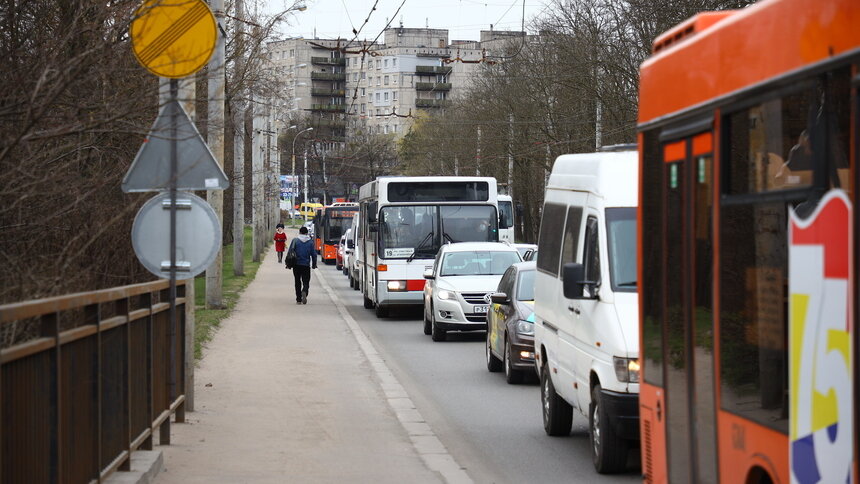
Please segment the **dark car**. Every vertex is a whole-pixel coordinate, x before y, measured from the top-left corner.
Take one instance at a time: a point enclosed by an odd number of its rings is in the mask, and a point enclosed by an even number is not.
[[[496,293],[491,294],[492,305],[487,314],[486,360],[489,372],[498,372],[504,368],[507,383],[520,383],[526,375],[536,375],[534,364],[534,280],[537,262],[531,261],[514,264],[507,269],[499,283]]]

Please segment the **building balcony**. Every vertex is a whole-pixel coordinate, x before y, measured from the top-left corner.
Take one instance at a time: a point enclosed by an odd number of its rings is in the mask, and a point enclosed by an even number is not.
[[[311,110],[314,111],[332,112],[339,113],[344,113],[346,110],[346,105],[342,104],[312,104]]]
[[[333,128],[337,128],[341,129],[346,127],[346,120],[340,119],[326,119],[320,118],[322,119],[315,120],[314,124],[319,127]]]
[[[333,97],[345,97],[345,89],[332,89],[316,88],[312,88],[311,92],[312,96]]]
[[[452,86],[451,83],[420,82],[415,83],[416,90],[421,91],[450,91]]]
[[[439,74],[446,75],[451,73],[453,68],[450,66],[416,66],[416,75],[435,75]]]
[[[311,80],[330,81],[346,81],[346,73],[339,73],[317,72],[311,72]]]
[[[345,58],[341,57],[342,58],[318,57],[312,57],[311,60],[312,64],[317,65],[345,66]]]
[[[416,99],[416,107],[423,108],[430,108],[445,107],[450,105],[449,100],[435,99],[422,99],[418,98],[420,99]]]

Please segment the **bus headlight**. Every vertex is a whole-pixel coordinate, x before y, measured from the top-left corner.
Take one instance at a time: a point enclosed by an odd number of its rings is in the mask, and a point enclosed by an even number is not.
[[[614,367],[617,378],[619,382],[632,383],[639,383],[640,379],[640,365],[637,358],[627,358],[613,357]]]
[[[439,289],[441,290],[437,290],[437,297],[441,300],[445,300],[454,299],[455,297],[454,293],[451,291],[445,290]]]
[[[392,280],[387,282],[387,288],[389,292],[399,292],[406,291],[407,287],[407,282],[404,280]]]
[[[534,323],[527,321],[521,320],[517,322],[516,331],[518,334],[532,336],[534,335]]]

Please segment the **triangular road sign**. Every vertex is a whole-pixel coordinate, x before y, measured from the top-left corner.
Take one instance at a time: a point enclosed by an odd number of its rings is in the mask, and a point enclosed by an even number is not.
[[[171,101],[163,106],[147,138],[139,150],[122,183],[122,192],[140,192],[169,190],[170,175],[170,155],[171,143],[177,142],[177,189],[186,191],[226,189],[229,185],[227,178],[223,170],[217,163],[208,146],[179,102]],[[176,121],[176,137],[171,136],[171,129],[174,117]]]

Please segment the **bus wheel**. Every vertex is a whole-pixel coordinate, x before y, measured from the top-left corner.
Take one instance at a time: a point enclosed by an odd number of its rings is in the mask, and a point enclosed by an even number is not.
[[[389,315],[389,311],[388,307],[383,306],[377,303],[376,308],[376,316],[379,318],[384,318],[388,316]]]
[[[374,308],[374,304],[372,300],[365,294],[363,297],[363,304],[365,309],[372,309]]]
[[[589,415],[589,430],[593,460],[594,465],[597,472],[602,474],[622,472],[626,466],[628,442],[616,435],[615,430],[611,427],[609,417],[605,406],[601,401],[601,387],[598,383],[592,391]]]
[[[545,361],[540,373],[541,393],[541,399],[543,410],[543,420],[545,432],[551,436],[565,436],[569,435],[572,424],[572,407],[556,393],[549,372],[550,370],[548,365]]]

